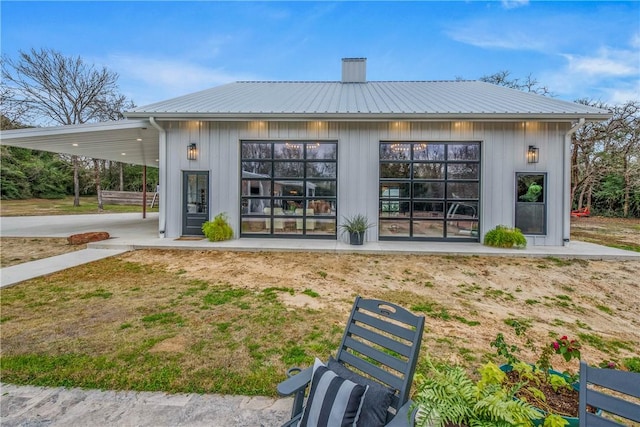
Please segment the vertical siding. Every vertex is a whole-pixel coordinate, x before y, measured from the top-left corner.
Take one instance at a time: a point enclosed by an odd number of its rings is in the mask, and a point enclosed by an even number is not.
[[[237,236],[239,228],[240,141],[247,139],[280,140],[311,139],[334,140],[338,142],[338,223],[345,216],[362,213],[376,224],[378,215],[379,158],[379,141],[384,140],[433,141],[480,141],[482,151],[481,174],[480,235],[499,224],[510,226],[514,225],[515,199],[515,172],[546,172],[548,177],[547,194],[547,235],[530,239],[530,244],[545,245],[562,245],[562,196],[563,139],[568,125],[556,123],[507,122],[503,123],[477,122],[387,122],[370,123],[309,121],[305,122],[207,122],[187,121],[167,123],[167,237],[177,237],[181,235],[182,216],[182,170],[210,171],[210,216],[225,211]],[[539,164],[526,163],[526,152],[529,145],[536,145],[540,151]],[[186,160],[187,145],[191,142],[198,143],[198,158],[195,162]],[[367,232],[367,240],[378,240],[377,226]],[[338,239],[347,239],[339,234]]]

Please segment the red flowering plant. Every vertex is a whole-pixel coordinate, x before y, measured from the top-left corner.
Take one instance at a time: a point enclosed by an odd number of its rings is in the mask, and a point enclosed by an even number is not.
[[[577,379],[577,373],[564,372],[561,374],[553,369],[551,360],[555,354],[560,355],[568,362],[574,359],[580,359],[580,342],[564,336],[540,347],[539,359],[533,364],[523,362],[516,355],[520,350],[516,345],[507,345],[502,334],[498,334],[497,339],[490,344],[497,349],[496,355],[507,359],[510,365],[503,365],[510,385],[520,385],[521,389],[515,394],[517,398],[527,402],[545,413],[544,427],[558,427],[566,425],[572,417],[577,417],[578,405],[578,392],[572,385]],[[537,348],[528,337],[525,345],[533,351]],[[523,335],[517,331],[516,335]],[[576,419],[571,422],[576,423]]]
[[[563,356],[566,362],[568,362],[572,359],[580,359],[580,350],[581,346],[579,342],[575,340],[569,340],[567,336],[562,336],[561,338],[551,344],[555,351],[555,353]]]

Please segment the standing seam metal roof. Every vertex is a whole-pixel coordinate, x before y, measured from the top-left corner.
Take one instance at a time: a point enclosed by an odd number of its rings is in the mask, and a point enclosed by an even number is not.
[[[127,117],[146,117],[150,116],[184,118],[210,116],[214,117],[235,116],[298,116],[302,117],[330,115],[353,116],[405,116],[420,115],[424,118],[434,117],[477,117],[489,118],[495,116],[524,117],[584,117],[592,119],[607,119],[611,115],[605,110],[477,81],[387,81],[356,83],[326,82],[285,82],[265,81],[261,82],[236,82],[137,108],[127,113]]]

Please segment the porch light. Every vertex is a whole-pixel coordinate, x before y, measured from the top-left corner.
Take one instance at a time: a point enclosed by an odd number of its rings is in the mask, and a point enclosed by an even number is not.
[[[539,148],[532,145],[531,144],[528,148],[527,155],[527,162],[530,163],[538,163],[539,159]]]
[[[187,150],[187,159],[190,160],[197,160],[197,145],[194,143],[192,143],[188,145]]]

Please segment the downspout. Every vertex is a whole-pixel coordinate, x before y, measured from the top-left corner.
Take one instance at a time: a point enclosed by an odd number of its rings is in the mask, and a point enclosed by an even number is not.
[[[149,117],[149,122],[159,133],[159,190],[159,238],[165,238],[166,220],[167,183],[166,175],[167,173],[166,156],[166,131],[156,123],[154,117]]]
[[[578,122],[574,125],[565,133],[564,140],[563,173],[563,202],[562,206],[563,230],[563,246],[568,246],[570,239],[570,223],[571,205],[572,201],[570,200],[571,190],[571,148],[571,137],[579,128],[583,126],[585,122],[585,118],[580,118]]]

